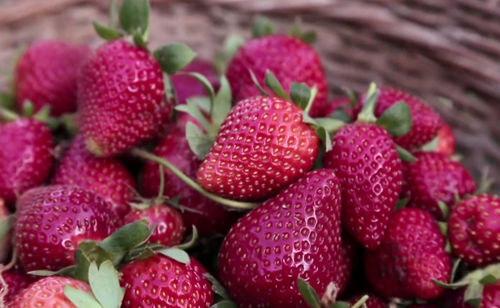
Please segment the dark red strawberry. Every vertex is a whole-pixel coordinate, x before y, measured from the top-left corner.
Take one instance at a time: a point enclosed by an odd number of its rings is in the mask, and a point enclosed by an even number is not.
[[[380,88],[375,110],[375,116],[379,117],[389,108],[393,105],[402,101],[406,102],[410,109],[412,122],[411,130],[406,134],[402,136],[393,138],[397,144],[408,150],[416,150],[436,137],[440,128],[442,121],[438,113],[433,110],[429,105],[418,98],[398,89],[389,87]],[[359,112],[361,106],[355,111]]]
[[[189,264],[183,264],[172,259],[161,255],[157,255],[145,260],[136,260],[124,266],[122,270],[121,284],[125,289],[125,295],[122,306],[124,308],[169,307],[188,307],[207,308],[211,306],[214,300],[210,282],[203,276],[208,272],[195,259],[191,258]]]
[[[483,266],[500,261],[500,198],[496,196],[483,194],[470,197],[457,204],[452,208],[449,220],[448,233],[454,254],[472,266]]]
[[[323,160],[325,167],[334,169],[342,185],[343,221],[345,229],[361,244],[370,249],[376,248],[382,241],[390,214],[393,210],[399,196],[403,179],[402,172],[402,164],[397,153],[393,140],[384,128],[368,123],[355,123],[343,127],[337,132],[332,141],[332,150],[326,153]]]
[[[215,143],[199,168],[197,174],[197,180],[206,190],[227,198],[242,200],[263,200],[274,195],[289,184],[295,181],[311,168],[315,162],[319,147],[318,137],[311,127],[303,122],[302,110],[289,101],[276,97],[257,96],[239,102],[230,112],[221,126],[218,134]]]
[[[339,269],[341,269],[342,273],[340,276],[342,279],[338,284],[345,286],[351,281],[352,281],[351,277],[353,272],[353,268],[359,260],[360,251],[359,247],[355,241],[347,234],[343,233],[341,236],[342,245],[340,250],[341,256],[341,260],[339,264]]]
[[[213,66],[210,62],[202,60],[195,60],[189,64],[178,73],[171,76],[171,81],[175,90],[177,98],[179,104],[184,104],[188,98],[196,96],[206,96],[206,91],[202,84],[193,77],[181,73],[198,73],[204,76],[211,84],[216,91],[219,87],[219,79],[214,70]]]
[[[443,121],[440,128],[437,136],[438,140],[436,151],[444,154],[450,156],[454,154],[455,152],[455,142],[456,144],[455,137],[453,131],[449,125]]]
[[[459,163],[452,160],[447,156],[441,153],[431,152],[420,152],[415,154],[416,161],[412,163],[408,162],[404,162],[404,171],[405,179],[402,194],[403,197],[410,198],[408,206],[421,208],[427,210],[437,218],[442,220],[443,216],[437,201],[442,201],[450,208],[455,202],[456,196],[463,197],[467,194],[473,193],[476,188],[476,185],[472,177],[466,169]]]
[[[368,300],[365,303],[366,307],[363,308],[387,308],[388,306],[384,301],[375,295],[373,294],[368,294],[369,296]],[[348,301],[352,305],[358,302],[365,294],[361,294],[356,296],[355,296]]]
[[[89,285],[85,282],[71,278],[55,276],[44,278],[32,284],[19,293],[9,305],[8,308],[23,308],[34,307],[47,308],[51,307],[64,308],[76,308],[76,306],[68,299],[64,293],[65,286],[71,286],[82,291],[89,293],[91,292]]]
[[[136,187],[134,180],[125,167],[121,162],[113,158],[100,158],[87,151],[82,137],[79,134],[73,141],[70,147],[64,155],[52,179],[52,184],[73,185],[80,186],[97,194],[110,203],[121,217],[130,211],[130,207],[128,203],[134,199],[135,195],[133,191]]]
[[[50,105],[51,114],[57,116],[64,113],[76,111],[77,107],[76,97],[77,87],[77,78],[79,70],[87,57],[90,53],[90,47],[83,45],[75,45],[62,41],[43,41],[37,42],[30,46],[21,56],[17,65],[15,74],[16,97],[18,110],[22,110],[25,101],[30,100],[37,111],[46,105]]]
[[[172,110],[172,101],[165,101],[163,78],[159,63],[145,50],[121,40],[117,40],[102,45],[88,60],[82,69],[78,85],[78,101],[80,117],[81,129],[87,148],[93,153],[100,156],[109,156],[125,151],[141,142],[152,138],[160,133]]]
[[[189,209],[184,211],[181,212],[184,223],[188,228],[195,224],[201,236],[207,236],[219,233],[225,233],[236,219],[237,215],[203,196],[188,186],[175,175],[165,168],[164,171],[165,180],[164,191],[164,196],[168,198],[180,197],[179,204]],[[154,151],[154,154],[171,162],[187,175],[192,178],[196,177],[196,172],[201,162],[190,149],[186,139],[184,129],[186,116],[182,116],[179,120],[178,125],[169,129],[169,133],[161,139]],[[158,195],[160,187],[160,177],[158,164],[147,161],[142,178],[142,191],[145,196],[150,197],[154,197]],[[195,211],[188,211],[191,209]]]
[[[32,118],[20,118],[0,126],[0,197],[4,199],[7,204],[13,204],[16,200],[24,191],[42,184],[48,176],[54,160],[52,151],[54,147],[53,140],[50,130],[47,125]]]
[[[407,299],[419,298],[424,299],[433,299],[438,297],[443,293],[443,289],[434,284],[433,279],[441,281],[449,281],[451,270],[451,257],[445,250],[445,239],[432,215],[423,210],[411,208],[404,208],[394,213],[389,222],[387,231],[381,246],[375,251],[365,250],[365,269],[368,280],[376,292],[385,297],[397,297]]]
[[[5,303],[9,303],[20,291],[24,289],[33,281],[31,278],[24,274],[13,271],[9,271],[1,274],[7,286],[8,290],[4,298],[3,298]],[[0,293],[2,293],[2,286],[0,286]]]
[[[254,73],[258,81],[263,84],[267,69],[274,73],[283,86],[286,91],[289,91],[290,87],[293,82],[301,82],[306,84],[311,88],[315,86],[318,88],[318,93],[312,106],[310,114],[316,116],[321,114],[327,99],[327,83],[323,67],[319,56],[312,47],[299,39],[294,37],[282,35],[271,35],[262,37],[251,39],[239,49],[229,64],[227,74],[235,100],[238,101],[260,94],[251,78],[250,71]]]
[[[341,292],[345,286],[345,274],[340,229],[340,182],[331,169],[323,169],[310,172],[281,192],[244,216],[231,229],[224,240],[219,255],[219,277],[239,307],[308,307],[299,293],[297,285],[298,277],[306,280],[320,296],[328,289],[335,287]]]
[[[149,226],[156,226],[151,236],[148,240],[151,243],[159,243],[168,247],[180,244],[183,238],[185,228],[180,214],[174,209],[163,204],[156,204],[144,210],[134,209],[124,217],[124,223],[129,223],[143,219],[147,220]]]
[[[28,271],[44,269],[57,270],[74,263],[74,253],[80,243],[85,240],[102,240],[122,224],[121,220],[106,201],[97,195],[80,187],[73,186],[56,185],[32,189],[21,196],[17,204],[17,222],[15,228],[15,247],[23,267]]]

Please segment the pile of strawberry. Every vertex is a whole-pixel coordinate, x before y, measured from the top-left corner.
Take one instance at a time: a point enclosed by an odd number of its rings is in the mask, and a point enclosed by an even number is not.
[[[455,140],[452,130],[427,103],[399,89],[370,85],[365,93],[328,100],[327,82],[319,56],[309,44],[315,35],[295,27],[290,35],[276,35],[266,19],[258,17],[253,30],[254,38],[246,42],[230,36],[217,60],[220,75],[209,62],[196,59],[193,51],[183,44],[168,44],[154,51],[148,50],[149,8],[148,0],[124,0],[120,8],[111,5],[109,26],[93,23],[99,35],[108,41],[96,49],[59,41],[36,42],[22,53],[15,69],[13,106],[1,106],[0,151],[0,307],[76,307],[80,308],[213,307],[478,307],[500,307],[500,198],[486,193],[487,185],[477,185],[455,154]],[[9,103],[9,94],[2,95],[2,103]]]

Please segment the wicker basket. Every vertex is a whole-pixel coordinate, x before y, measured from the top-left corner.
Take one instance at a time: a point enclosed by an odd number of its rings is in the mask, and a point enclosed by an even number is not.
[[[458,150],[463,156],[463,161],[476,177],[487,167],[498,185],[500,181],[500,126],[496,122],[500,117],[500,5],[497,0],[402,0],[398,1],[380,0],[230,0],[179,1],[155,0],[153,4],[152,23],[152,46],[158,46],[164,42],[181,41],[188,43],[201,57],[211,58],[227,34],[234,32],[248,37],[248,28],[255,13],[269,14],[280,28],[288,28],[295,16],[301,15],[306,27],[317,31],[319,39],[315,45],[322,57],[333,92],[339,91],[339,85],[361,91],[365,89],[369,81],[401,87],[421,96],[431,103],[454,128],[458,141]],[[106,21],[108,1],[72,0],[0,0],[0,68],[9,69],[12,65],[12,58],[18,48],[37,39],[59,38],[96,45],[101,42],[90,25],[91,20]],[[500,185],[494,189],[499,193]]]

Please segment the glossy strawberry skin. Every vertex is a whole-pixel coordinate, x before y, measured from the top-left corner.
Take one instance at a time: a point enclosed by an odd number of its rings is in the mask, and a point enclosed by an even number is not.
[[[180,104],[184,104],[188,98],[198,96],[206,96],[207,92],[201,83],[193,77],[181,73],[198,73],[206,77],[216,92],[220,85],[218,78],[211,63],[203,60],[196,59],[182,69],[180,73],[175,74],[170,77],[176,94],[178,103]]]
[[[52,151],[54,147],[53,140],[50,130],[46,125],[34,119],[28,118],[20,118],[20,119],[1,125],[0,130],[0,197],[4,199],[7,204],[12,205],[16,200],[24,191],[42,184],[48,176],[54,160]]]
[[[453,131],[447,123],[443,122],[442,123],[438,133],[438,142],[436,151],[442,153],[446,155],[451,156],[455,153],[455,146],[456,142],[455,137]]]
[[[308,307],[299,293],[297,287],[297,279],[301,277],[310,283],[317,293],[322,295],[330,283],[336,283],[342,292],[346,280],[343,265],[343,256],[340,229],[340,183],[331,169],[320,169],[308,173],[273,198],[267,201],[241,218],[231,229],[224,240],[219,255],[219,278],[239,307]]]
[[[226,233],[232,224],[237,219],[237,215],[203,196],[199,193],[192,189],[176,176],[164,167],[165,184],[164,187],[164,196],[168,198],[172,198],[180,196],[179,204],[197,212],[186,210],[181,212],[185,227],[190,228],[194,224],[197,228],[199,233],[202,237],[213,235],[217,233]],[[168,134],[161,138],[153,153],[157,156],[166,159],[180,169],[183,173],[192,178],[196,177],[196,172],[201,162],[191,150],[185,136],[185,116],[181,116],[177,125],[172,127],[168,130]],[[157,197],[160,186],[160,176],[158,164],[151,162],[147,162],[142,177],[141,185],[143,194],[148,197]]]
[[[50,105],[52,115],[58,116],[64,113],[73,112],[77,109],[76,95],[77,89],[77,78],[79,70],[90,53],[90,47],[83,45],[75,45],[62,41],[51,40],[53,41],[39,41],[30,46],[21,56],[17,64],[15,72],[16,98],[18,110],[22,110],[26,100],[30,100],[37,111],[45,105]]]
[[[97,194],[110,203],[120,216],[127,214],[130,210],[129,202],[133,200],[135,196],[133,190],[136,186],[134,180],[128,171],[122,163],[116,159],[109,157],[97,157],[87,150],[82,137],[79,134],[73,141],[61,160],[56,170],[51,182],[54,185],[75,185],[91,191]]]
[[[123,308],[138,308],[161,307],[167,308],[186,307],[190,307],[209,308],[213,303],[213,294],[210,282],[204,277],[206,270],[195,259],[191,258],[190,263],[186,264],[180,263],[168,257],[160,255],[156,255],[146,260],[136,260],[124,266],[122,269],[121,285],[125,288],[125,296],[122,305]]]
[[[332,150],[326,153],[323,159],[324,167],[334,169],[342,185],[343,221],[345,229],[361,244],[366,248],[373,249],[379,246],[386,229],[390,214],[393,210],[399,196],[403,180],[402,171],[402,164],[396,151],[395,145],[387,131],[381,127],[367,123],[355,123],[343,127],[337,132],[332,141]]]
[[[185,229],[181,215],[174,209],[162,204],[157,204],[143,210],[134,209],[124,217],[124,223],[129,223],[144,219],[148,220],[148,226],[156,226],[152,234],[148,240],[151,243],[159,243],[168,247],[177,245],[181,243]]]
[[[452,209],[448,223],[449,233],[449,238],[455,255],[470,265],[480,267],[500,261],[500,222],[500,198],[496,196],[483,194],[470,197],[455,205]]]
[[[323,67],[319,56],[311,46],[294,37],[282,35],[270,35],[259,38],[255,38],[249,41],[239,49],[229,64],[227,71],[227,77],[236,101],[259,95],[259,91],[252,80],[250,70],[254,73],[260,83],[264,85],[266,71],[269,70],[275,75],[282,85],[284,89],[288,92],[292,83],[297,82],[305,83],[311,88],[315,86],[318,88],[318,93],[312,106],[310,114],[313,116],[317,116],[321,114],[327,99],[327,83]]]
[[[423,210],[411,208],[405,208],[395,212],[390,219],[385,237],[381,246],[375,251],[365,250],[365,269],[368,280],[376,292],[385,297],[397,297],[407,299],[411,299],[416,297],[427,300],[437,298],[445,291],[433,283],[432,279],[443,281],[448,281],[451,273],[451,257],[445,250],[445,239],[432,215]]]
[[[404,163],[404,173],[405,179],[402,192],[402,196],[410,199],[407,206],[420,208],[428,211],[439,219],[443,219],[442,213],[438,205],[437,201],[441,201],[450,207],[454,204],[456,195],[462,197],[475,191],[476,185],[471,175],[460,163],[453,161],[447,156],[441,153],[433,152],[419,152],[414,155],[417,160],[413,163],[407,162]]]
[[[157,61],[145,50],[118,39],[103,45],[88,59],[82,69],[78,85],[78,101],[81,129],[87,148],[93,153],[100,156],[109,156],[123,152],[141,142],[151,139],[159,134],[167,121],[172,110],[172,102],[165,100],[163,80],[161,69]]]
[[[74,263],[74,253],[80,243],[85,240],[102,240],[116,230],[123,223],[105,200],[93,193],[76,186],[55,185],[35,188],[22,195],[18,201],[17,221],[15,228],[15,247],[24,269],[28,271],[46,269],[54,271]]]
[[[311,168],[315,162],[319,146],[318,138],[312,128],[302,122],[302,111],[292,103],[277,97],[256,96],[239,102],[230,112],[221,126],[214,145],[198,169],[197,176],[198,183],[207,190],[221,196],[233,199],[244,200],[263,200],[274,195],[289,184],[295,181]]]
[[[428,105],[416,97],[396,88],[386,87],[382,87],[379,91],[378,99],[376,103],[375,114],[377,117],[381,116],[384,112],[393,105],[401,101],[406,102],[410,109],[412,120],[412,126],[410,131],[406,134],[402,136],[394,138],[396,143],[406,149],[412,151],[431,141],[437,134],[442,121],[438,113],[437,113]]]
[[[33,280],[29,277],[27,275],[10,270],[1,274],[5,282],[8,287],[8,291],[4,298],[5,303],[9,303],[19,292],[29,286],[29,285]],[[0,293],[2,289],[2,286],[0,286]]]
[[[91,293],[89,285],[82,281],[71,278],[54,276],[50,276],[42,279],[32,284],[19,293],[8,307],[11,308],[28,308],[32,307],[49,308],[55,307],[60,308],[77,308],[64,294],[64,288],[68,285],[88,293]]]

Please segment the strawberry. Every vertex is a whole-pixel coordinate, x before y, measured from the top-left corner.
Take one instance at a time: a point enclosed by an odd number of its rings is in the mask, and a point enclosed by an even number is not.
[[[183,74],[178,73],[171,76],[171,80],[176,93],[178,104],[184,104],[188,98],[196,96],[206,96],[206,91],[202,84],[193,77]],[[203,60],[194,60],[180,71],[180,73],[197,73],[202,74],[211,84],[216,91],[219,87],[219,80],[211,63]]]
[[[76,45],[61,41],[53,40],[51,41],[43,41],[37,42],[30,46],[21,56],[17,65],[15,72],[16,97],[18,110],[22,110],[26,100],[30,100],[33,104],[36,112],[46,105],[50,105],[52,115],[58,116],[64,113],[73,112],[77,109],[76,97],[77,87],[77,78],[79,70],[90,53],[90,47],[83,45]]]
[[[8,308],[27,308],[31,307],[48,308],[77,308],[64,294],[64,288],[68,285],[85,292],[90,292],[90,288],[88,284],[82,281],[71,278],[63,277],[53,276],[44,278],[32,284],[19,293],[10,304]]]
[[[442,307],[449,308],[493,308],[500,307],[500,281],[495,284],[489,284],[484,286],[483,294],[478,306],[474,306],[470,305],[464,301],[464,294],[465,290],[461,289],[453,292],[452,296],[448,296],[448,301],[446,301]]]
[[[208,191],[227,198],[242,200],[263,200],[274,195],[284,187],[298,179],[314,165],[319,148],[319,141],[318,137],[311,127],[303,122],[302,110],[289,101],[278,97],[255,96],[241,101],[231,110],[221,126],[214,145],[200,166],[197,173],[197,182]]]
[[[18,210],[15,231],[15,247],[23,267],[28,271],[44,269],[57,270],[74,263],[74,253],[80,243],[86,240],[101,240],[111,234],[115,229],[121,225],[121,220],[105,200],[93,193],[76,186],[56,185],[32,189],[22,195],[19,199],[17,205]]]
[[[0,126],[0,197],[4,199],[7,204],[12,205],[16,200],[24,191],[42,184],[48,176],[54,159],[52,151],[54,147],[52,135],[47,125],[32,118],[20,118]]]
[[[19,292],[27,287],[33,280],[25,274],[16,272],[15,270],[10,270],[1,274],[8,288],[4,298],[3,299],[5,303],[9,303]],[[0,293],[2,293],[2,289],[0,285]],[[1,304],[1,299],[0,302]]]
[[[108,156],[123,152],[143,141],[153,138],[159,133],[167,120],[172,110],[172,101],[166,101],[164,97],[164,88],[162,72],[159,64],[146,50],[128,43],[122,39],[103,44],[88,60],[82,69],[78,84],[78,100],[81,129],[88,150],[98,156]]]
[[[386,233],[381,246],[375,251],[365,251],[365,269],[368,280],[376,292],[385,297],[398,297],[408,299],[417,297],[423,299],[433,299],[438,297],[443,293],[444,289],[434,284],[433,279],[441,281],[449,281],[451,270],[451,257],[445,250],[445,239],[432,215],[423,210],[411,208],[404,208],[397,211],[391,216]]]
[[[437,218],[442,219],[443,215],[437,201],[442,201],[450,208],[455,202],[456,196],[461,197],[474,192],[476,185],[472,177],[466,169],[459,163],[452,160],[444,154],[433,152],[420,152],[415,154],[416,161],[412,163],[408,162],[404,162],[404,171],[405,179],[402,194],[403,197],[409,198],[408,206],[421,208],[427,210]]]
[[[452,208],[448,223],[448,234],[453,249],[453,253],[470,265],[478,267],[483,266],[500,261],[500,198],[496,196],[483,194],[470,197],[457,204]]]
[[[189,264],[184,264],[167,257],[160,255],[155,255],[150,258],[143,260],[136,260],[124,266],[122,269],[121,285],[125,288],[125,295],[122,306],[124,308],[171,307],[195,307],[199,308],[210,307],[213,303],[213,294],[210,283],[204,276],[207,272],[195,259],[191,258]]]
[[[164,168],[164,176],[165,180],[164,191],[164,196],[171,199],[180,195],[179,204],[190,209],[181,212],[184,223],[188,227],[192,225],[196,226],[201,236],[207,236],[219,233],[225,233],[236,219],[236,215],[230,212],[223,207],[208,199],[188,186],[170,171]],[[190,149],[186,137],[184,130],[186,115],[179,118],[178,125],[170,129],[168,134],[161,139],[154,151],[154,154],[171,162],[187,175],[192,178],[196,177],[196,172],[201,162]],[[148,161],[146,164],[142,177],[142,192],[148,197],[153,197],[158,195],[160,187],[160,177],[158,164]]]
[[[241,307],[308,307],[299,293],[297,285],[298,277],[308,281],[319,294],[333,288],[340,292],[344,289],[346,281],[340,231],[340,182],[331,169],[320,169],[308,173],[278,194],[244,216],[233,226],[223,241],[219,256],[219,277],[228,290],[233,300]]]
[[[274,73],[283,86],[285,90],[289,90],[292,82],[301,82],[306,84],[311,88],[315,86],[318,88],[318,93],[312,106],[311,115],[316,116],[322,113],[322,109],[326,103],[327,93],[327,84],[324,70],[317,52],[309,45],[297,38],[283,35],[270,35],[262,37],[251,39],[239,49],[229,64],[227,74],[235,100],[238,101],[260,94],[252,81],[250,70],[254,73],[257,79],[260,83],[264,82],[266,71],[269,70]]]
[[[12,222],[9,217],[10,216],[10,212],[2,198],[0,200],[0,264],[4,263],[10,255],[11,249],[11,242],[12,232],[10,232],[10,227]],[[7,226],[7,230],[3,234],[1,230]]]
[[[354,123],[343,127],[337,132],[332,141],[332,150],[326,153],[323,159],[324,167],[334,169],[342,185],[343,221],[345,229],[361,244],[370,249],[376,248],[381,242],[384,235],[389,217],[398,199],[402,183],[402,164],[399,158],[392,138],[384,128],[368,123]]]
[[[366,307],[363,308],[384,308],[388,307],[386,303],[381,299],[380,298],[373,294],[368,294],[369,296],[368,300],[365,303]],[[353,297],[348,302],[352,305],[358,302],[364,295],[365,294],[361,294]]]
[[[100,158],[87,151],[82,137],[79,134],[73,141],[71,145],[64,155],[59,164],[52,179],[52,185],[76,185],[93,192],[97,194],[110,203],[120,216],[125,215],[130,209],[129,202],[133,200],[135,196],[133,190],[136,186],[134,180],[122,163],[116,159],[112,158]]]
[[[409,106],[411,114],[412,124],[410,131],[402,136],[395,137],[395,142],[402,147],[411,151],[418,148],[432,140],[438,133],[442,121],[438,113],[435,112],[429,105],[418,98],[398,89],[389,87],[382,87],[379,90],[375,111],[375,116],[379,117],[388,109],[395,104],[402,101],[406,103]]]
[[[149,226],[156,226],[152,234],[148,240],[151,243],[159,243],[168,247],[177,245],[181,243],[185,229],[181,215],[174,209],[162,204],[156,204],[144,210],[134,209],[124,217],[124,223],[130,223],[138,220],[145,219],[147,220]]]
[[[436,151],[442,153],[446,155],[451,156],[455,153],[455,142],[456,144],[455,137],[453,131],[449,125],[443,121],[437,135],[438,141]]]

